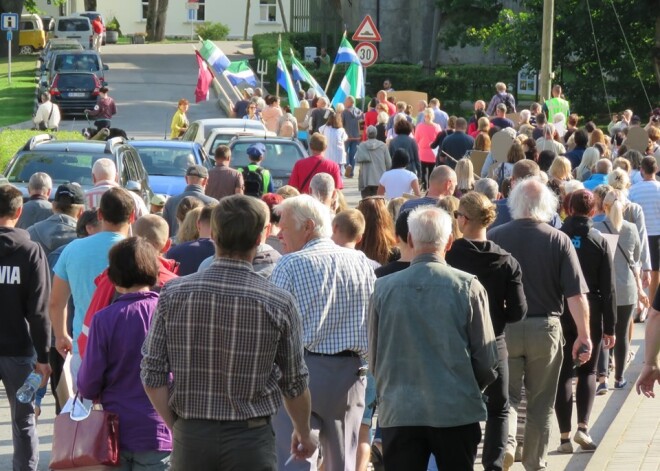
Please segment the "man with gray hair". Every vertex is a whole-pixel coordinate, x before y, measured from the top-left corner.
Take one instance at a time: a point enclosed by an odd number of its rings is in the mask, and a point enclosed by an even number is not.
[[[527,471],[546,469],[546,458],[560,368],[563,360],[562,344],[563,340],[560,319],[566,302],[576,325],[578,334],[572,349],[573,358],[583,363],[590,358],[592,346],[589,330],[589,309],[585,295],[588,291],[574,246],[567,235],[548,224],[557,209],[557,196],[537,178],[531,177],[523,180],[515,185],[508,200],[512,221],[489,231],[488,238],[510,253],[520,264],[523,275],[523,286],[528,305],[527,319],[506,326],[505,335],[509,357],[509,398],[510,402],[509,437],[505,453],[503,470],[508,470],[513,463],[516,444],[517,409],[521,401],[521,390],[524,382],[527,400],[527,412],[523,445],[522,463]]]
[[[444,210],[434,207],[420,207],[412,211],[408,219],[409,232],[407,243],[414,257],[409,268],[377,280],[369,311],[369,364],[375,378],[379,397],[386,398],[379,406],[379,423],[382,428],[385,469],[426,469],[430,454],[434,455],[439,469],[454,470],[473,469],[481,434],[479,422],[486,419],[486,409],[481,393],[495,379],[498,360],[494,333],[489,313],[487,292],[476,277],[447,265],[445,255],[452,243],[452,219]],[[443,309],[428,309],[437,305],[438,298],[443,300]]]
[[[496,181],[490,178],[481,178],[475,182],[473,190],[486,196],[489,200],[494,201],[498,200],[500,196],[499,189]]]
[[[593,192],[596,187],[600,185],[608,185],[608,177],[612,170],[612,162],[608,159],[601,159],[596,162],[595,171],[590,178],[583,182],[585,188]]]
[[[382,175],[392,167],[392,162],[388,147],[385,143],[377,139],[378,132],[376,126],[368,126],[367,131],[367,140],[359,145],[355,156],[356,162],[360,166],[359,171],[358,186],[362,198],[376,195]]]
[[[498,82],[495,87],[496,89],[496,93],[491,99],[488,106],[486,112],[488,116],[493,116],[495,113],[496,107],[503,103],[505,112],[516,113],[515,101],[514,97],[509,93],[507,91],[507,85],[502,82]]]
[[[555,126],[551,123],[546,123],[543,128],[543,136],[536,140],[536,146],[539,153],[545,150],[550,150],[554,151],[556,155],[564,155],[566,152],[564,145],[559,142],[554,140]]]
[[[114,161],[108,158],[100,158],[93,164],[92,171],[92,176],[94,187],[85,192],[85,203],[86,209],[91,209],[99,207],[101,197],[109,189],[115,187],[119,187],[117,169]],[[129,190],[129,194],[133,200],[135,205],[135,218],[137,219],[150,213],[143,199],[133,192]]]
[[[501,103],[496,106],[495,111],[495,117],[491,118],[491,124],[502,129],[511,128],[515,128],[515,125],[512,120],[511,120],[506,117],[507,109],[506,105],[503,103]]]
[[[29,199],[23,206],[23,210],[15,227],[23,229],[27,229],[34,224],[48,218],[53,214],[52,205],[49,200],[52,189],[52,180],[50,176],[43,172],[36,172],[29,179],[28,187]]]
[[[271,276],[271,282],[292,294],[302,319],[305,360],[310,374],[309,388],[313,398],[311,423],[312,433],[320,438],[325,471],[351,471],[355,469],[359,430],[364,408],[366,377],[360,361],[367,356],[367,335],[366,322],[369,297],[372,293],[375,277],[371,263],[362,252],[337,246],[330,238],[332,230],[330,215],[326,207],[309,195],[302,195],[285,200],[274,209],[280,216],[280,238],[287,254],[279,260]],[[285,467],[285,463],[291,452],[291,424],[283,410],[274,420],[277,444],[278,470],[316,470],[317,456],[306,462],[295,461]]]
[[[314,175],[310,182],[310,195],[332,210],[337,198],[337,191],[335,187],[334,180],[330,174],[324,172]]]

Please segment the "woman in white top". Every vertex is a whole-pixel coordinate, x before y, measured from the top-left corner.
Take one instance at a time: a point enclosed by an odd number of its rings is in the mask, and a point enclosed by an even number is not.
[[[408,153],[405,149],[399,148],[394,153],[392,157],[392,169],[384,173],[381,178],[377,193],[379,195],[383,195],[389,200],[400,197],[404,194],[413,194],[418,197],[421,197],[419,183],[416,174],[406,169],[410,159]]]
[[[343,173],[346,162],[346,156],[345,143],[349,137],[343,127],[341,115],[337,113],[332,113],[328,119],[327,123],[319,128],[319,132],[325,136],[328,144],[325,153],[325,157],[333,161],[339,165]]]

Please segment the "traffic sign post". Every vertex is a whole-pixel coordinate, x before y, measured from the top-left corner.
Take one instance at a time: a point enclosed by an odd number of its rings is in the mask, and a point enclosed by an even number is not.
[[[194,23],[196,19],[196,11],[199,10],[199,3],[195,1],[190,1],[186,3],[186,8],[188,11],[188,19],[191,24],[191,42],[194,38]]]
[[[2,13],[0,16],[0,26],[2,30],[7,32],[8,50],[8,83],[11,84],[11,62],[13,31],[17,31],[19,23],[18,20],[18,14],[14,13]]]
[[[361,63],[364,67],[368,67],[374,64],[378,57],[378,51],[374,44],[367,42],[362,42],[355,47],[355,51]]]
[[[370,15],[366,15],[356,30],[352,38],[353,41],[361,41],[380,42],[382,38],[376,27],[374,22]]]

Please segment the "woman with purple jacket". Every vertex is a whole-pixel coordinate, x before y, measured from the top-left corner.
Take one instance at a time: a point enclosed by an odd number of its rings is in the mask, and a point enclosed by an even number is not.
[[[121,464],[119,469],[123,471],[140,470],[166,470],[169,466],[169,457],[172,447],[171,432],[153,407],[143,388],[140,377],[141,348],[148,331],[158,300],[158,294],[149,290],[157,283],[159,267],[156,251],[145,239],[129,238],[118,243],[110,250],[108,275],[120,296],[109,306],[96,313],[91,324],[86,352],[77,379],[79,393],[85,398],[99,401],[104,409],[118,414],[120,427],[119,439]]]

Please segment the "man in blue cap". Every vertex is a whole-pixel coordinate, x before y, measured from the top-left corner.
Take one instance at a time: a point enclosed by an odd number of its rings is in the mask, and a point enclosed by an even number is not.
[[[243,174],[244,186],[244,194],[260,198],[264,194],[274,192],[272,179],[269,171],[261,166],[261,162],[263,161],[266,151],[265,145],[261,143],[256,143],[247,148],[247,153],[250,160],[250,165],[236,169]]]

